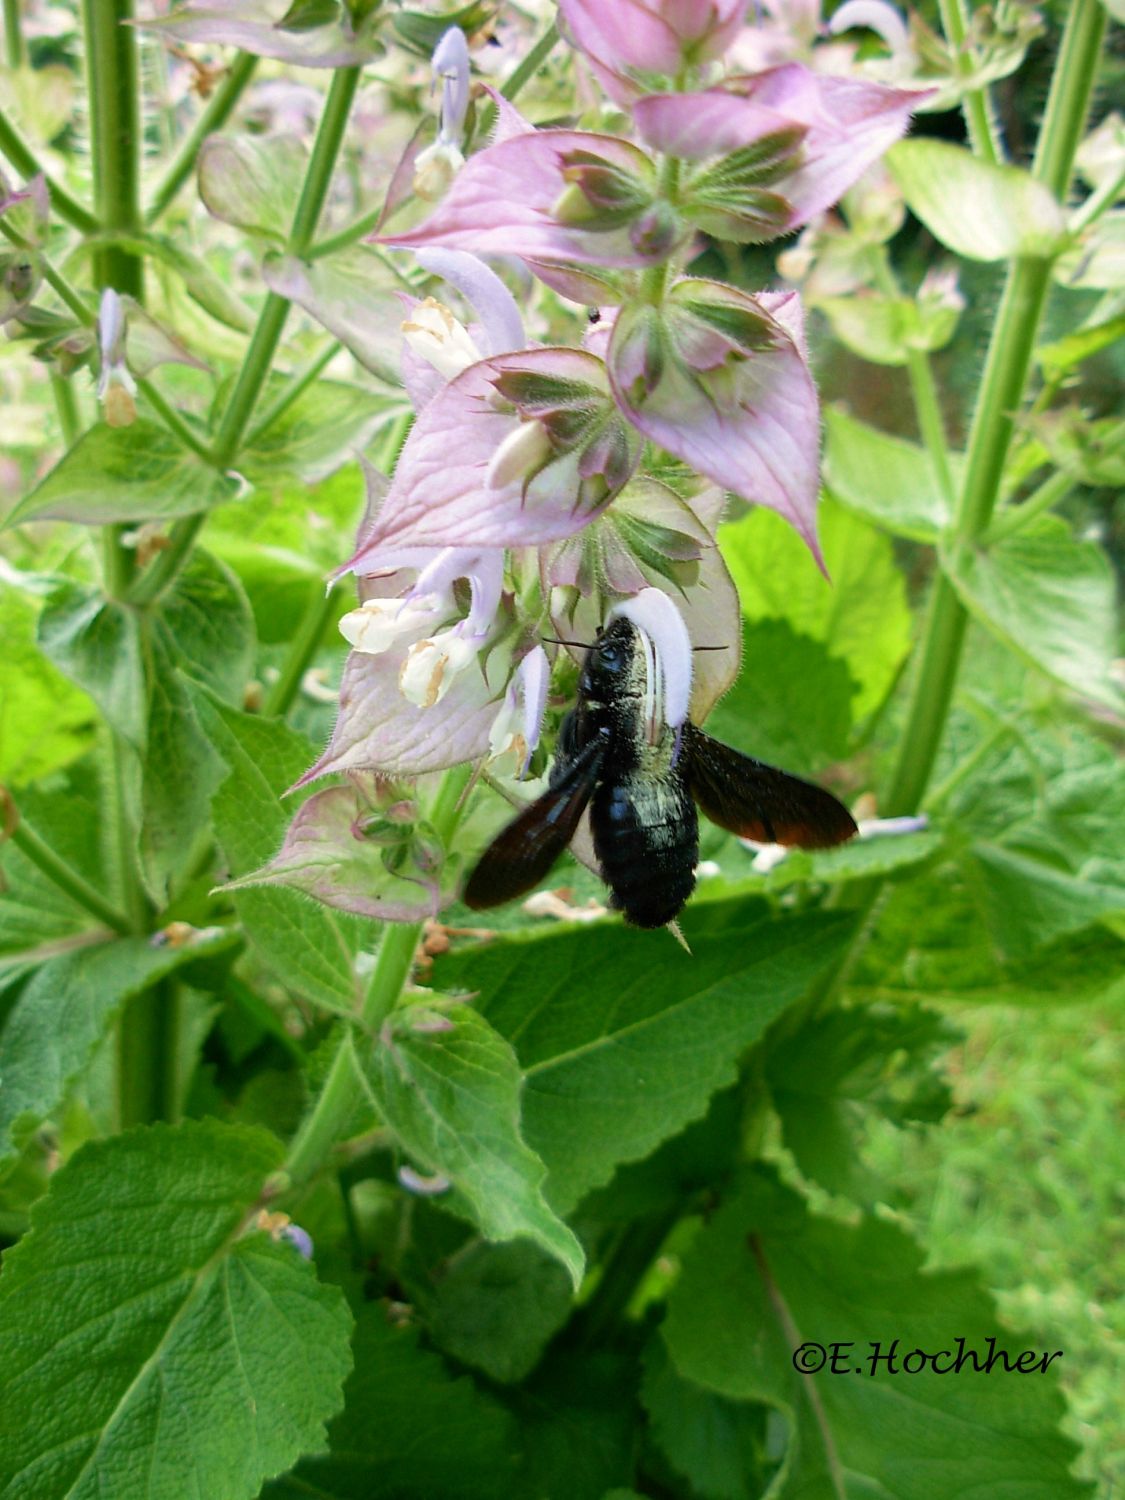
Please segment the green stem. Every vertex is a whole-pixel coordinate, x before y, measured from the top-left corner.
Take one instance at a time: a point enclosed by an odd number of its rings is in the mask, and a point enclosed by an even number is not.
[[[246,440],[247,444],[255,444],[274,422],[279,419],[315,380],[341,349],[341,344],[333,339],[322,351],[291,377],[289,381],[251,430]]]
[[[131,922],[79,874],[54,852],[23,820],[17,822],[11,834],[12,844],[45,874],[57,887],[113,931],[124,935],[134,930]]]
[[[966,92],[961,104],[974,155],[996,166],[1004,160],[996,128],[994,114],[989,96],[985,89],[975,89]],[[966,76],[972,72],[975,62],[966,49],[968,22],[968,8],[965,0],[939,0],[939,7],[946,39],[955,52],[955,65],[959,75]]]
[[[606,1260],[599,1280],[589,1299],[575,1315],[571,1335],[577,1347],[588,1350],[610,1343],[623,1322],[629,1305],[646,1273],[684,1210],[684,1204],[656,1215],[635,1220],[622,1231]]]
[[[103,232],[133,234],[140,228],[139,185],[141,132],[139,75],[132,0],[83,0],[87,85],[89,101],[95,208]],[[143,263],[140,257],[117,246],[105,246],[95,253],[95,274],[99,286],[143,298]]]
[[[160,551],[137,578],[130,589],[128,597],[131,604],[141,606],[153,603],[174,581],[186,561],[205,518],[204,513],[181,518],[171,528],[167,546]]]
[[[325,629],[335,613],[337,597],[334,589],[327,590],[319,579],[289,647],[287,657],[278,678],[266,696],[262,712],[267,716],[281,716],[287,713],[299,690],[302,679],[322,640]]]
[[[955,543],[976,544],[989,526],[999,493],[1015,422],[1021,406],[1037,333],[1050,283],[1050,261],[1020,258],[1011,263],[991,338],[971,424],[963,485],[954,526]],[[966,627],[966,612],[945,573],[935,583],[899,758],[882,810],[884,817],[913,813],[922,801],[935,762],[957,676]],[[1032,173],[1065,202],[1077,146],[1082,136],[1104,31],[1104,12],[1098,0],[1075,0],[1067,19]]]
[[[256,70],[259,60],[257,56],[247,53],[238,53],[225,78],[190,131],[151,197],[144,214],[145,223],[150,226],[158,220],[176,196],[195,166],[200,147],[207,136],[220,130],[230,116],[242,93]]]
[[[52,370],[50,374],[51,386],[64,444],[67,449],[73,446],[81,431],[81,420],[75,391],[72,382],[59,375],[56,371]]]
[[[291,1142],[285,1170],[295,1185],[312,1175],[342,1136],[363,1094],[351,1028],[344,1031],[320,1094]],[[357,1018],[367,1035],[376,1034],[397,1003],[408,978],[423,928],[423,923],[385,924],[381,945]],[[448,849],[460,815],[460,802],[471,775],[471,767],[460,766],[445,772],[430,810],[430,822]]]
[[[360,74],[359,68],[336,70],[327,98],[287,244],[287,252],[301,258],[308,252],[323,208]],[[272,291],[266,298],[237,381],[215,438],[214,453],[218,467],[227,467],[235,458],[270,370],[291,304]]]
[[[98,219],[71,195],[63,186],[42,167],[33,149],[10,119],[0,109],[0,152],[26,181],[39,174],[43,177],[49,189],[52,211],[81,233],[92,233],[99,228]]]
[[[907,365],[918,426],[940,491],[951,508],[955,505],[956,491],[949,451],[937,390],[928,356],[923,350],[909,349],[907,353]],[[893,269],[885,246],[878,246],[873,262],[877,284],[889,299],[896,300],[903,295]]]
[[[1051,510],[1072,492],[1076,485],[1074,478],[1063,471],[1058,471],[1043,482],[1021,504],[1008,506],[993,522],[984,539],[986,545],[990,546],[1001,540],[1016,534],[1037,517]]]
[[[25,59],[19,12],[19,0],[3,0],[4,27],[7,64],[14,71],[23,65]]]
[[[214,460],[212,453],[206,444],[167,401],[150,380],[137,377],[137,388],[171,432],[184,444],[208,464],[212,464]]]
[[[120,1129],[175,1117],[177,1110],[179,1047],[178,1001],[175,986],[165,980],[130,1000],[121,1018],[117,1037],[118,1107]]]

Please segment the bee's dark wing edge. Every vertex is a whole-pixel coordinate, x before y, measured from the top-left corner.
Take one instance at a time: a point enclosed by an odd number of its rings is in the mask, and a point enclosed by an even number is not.
[[[844,842],[857,833],[857,826],[848,809],[826,790],[747,756],[711,738],[695,726],[687,724],[684,739],[684,772],[689,790],[700,809],[710,821],[739,836],[760,842],[775,843],[809,849],[827,848]]]
[[[576,754],[557,784],[524,809],[489,845],[470,875],[461,897],[473,911],[493,907],[518,898],[534,888],[547,874],[572,838],[592,793],[604,751],[602,743],[592,741]]]

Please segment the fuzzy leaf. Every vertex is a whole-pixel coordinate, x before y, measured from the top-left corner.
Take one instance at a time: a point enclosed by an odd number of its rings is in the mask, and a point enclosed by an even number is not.
[[[943,245],[966,258],[981,261],[1003,260],[1015,256],[1050,256],[1058,249],[1066,229],[1065,213],[1049,189],[1020,168],[983,163],[964,147],[931,139],[915,139],[899,143],[888,153],[887,162],[912,211]]]
[[[263,1132],[205,1121],[141,1130],[86,1146],[52,1178],[50,1193],[34,1210],[32,1232],[6,1256],[0,1288],[0,1346],[7,1389],[0,1415],[0,1488],[22,1500],[90,1500],[110,1494],[117,1500],[181,1500],[186,1492],[218,1500],[252,1500],[264,1479],[287,1468],[302,1453],[325,1448],[324,1423],[341,1407],[341,1385],[350,1365],[350,1316],[340,1290],[318,1284],[313,1268],[294,1249],[259,1231],[242,1232],[267,1176],[281,1165],[281,1145]]]
[[[307,159],[305,147],[291,135],[272,135],[263,137],[214,135],[205,141],[200,151],[198,167],[200,194],[207,209],[215,218],[251,233],[282,241],[287,237]]]
[[[266,1486],[264,1500],[371,1500],[376,1495],[405,1500],[495,1500],[510,1493],[516,1440],[509,1414],[465,1377],[454,1378],[441,1358],[421,1346],[417,1329],[392,1324],[383,1305],[368,1305],[359,1314],[354,1343],[356,1364],[344,1387],[345,1409],[329,1426],[329,1454],[303,1458],[292,1475]]]
[[[32,1128],[55,1114],[127,1000],[184,965],[228,951],[237,943],[237,933],[213,928],[178,947],[138,938],[122,938],[51,958],[40,967],[15,1005],[0,1038],[0,1159],[6,1160],[21,1148]]]
[[[90,742],[94,708],[86,694],[73,686],[36,645],[37,602],[9,580],[0,592],[0,636],[5,644],[0,665],[0,781],[17,788],[74,760]]]
[[[312,485],[334,473],[358,451],[362,451],[394,409],[389,397],[353,385],[320,379],[257,437],[251,437],[238,457],[238,470],[256,484],[265,485],[294,477]],[[221,393],[215,406],[220,410],[225,397]],[[281,385],[279,376],[271,383]]]
[[[109,725],[137,750],[143,746],[146,732],[147,708],[140,625],[135,612],[106,598],[101,590],[67,579],[55,588],[46,601],[39,620],[38,641],[45,656],[74,683],[92,697]]]
[[[268,861],[280,844],[294,807],[281,805],[280,793],[294,782],[313,754],[308,741],[284,724],[233,711],[200,688],[192,688],[192,702],[200,724],[228,771],[215,793],[212,808],[217,838],[233,874],[244,874]],[[365,929],[355,920],[313,904],[295,890],[271,889],[240,891],[234,898],[241,922],[259,960],[287,987],[329,1010],[353,1014],[358,998],[353,963]]]
[[[782,1414],[787,1432],[786,1457],[775,1489],[779,1500],[842,1494],[846,1491],[909,1500],[946,1500],[951,1492],[1019,1496],[1019,1500],[1081,1500],[1091,1489],[1068,1474],[1075,1447],[1057,1431],[1064,1404],[1052,1376],[975,1372],[968,1363],[956,1374],[875,1372],[864,1363],[877,1340],[885,1353],[897,1339],[900,1360],[914,1350],[957,1352],[957,1338],[987,1359],[989,1336],[1016,1355],[1029,1341],[1004,1330],[989,1299],[969,1272],[923,1273],[921,1251],[896,1225],[869,1217],[854,1225],[808,1215],[802,1200],[764,1171],[753,1171],[695,1239],[671,1298],[662,1337],[680,1375],[731,1400],[765,1402]],[[794,1347],[804,1343],[851,1342],[844,1365],[861,1373],[801,1375],[793,1368]]]
[[[299,7],[286,0],[237,0],[230,2],[189,0],[166,14],[151,13],[138,21],[143,29],[182,43],[236,47],[249,53],[300,67],[337,68],[359,66],[370,60],[376,50],[369,27],[345,25],[342,7],[333,6],[340,18],[327,24],[284,24]]]
[[[373,1105],[405,1150],[424,1170],[446,1176],[486,1238],[502,1241],[527,1236],[563,1263],[577,1289],[585,1264],[578,1240],[547,1204],[540,1188],[546,1171],[540,1158],[525,1144],[520,1131],[520,1066],[510,1045],[471,1007],[460,1005],[440,1012],[447,1029],[425,1030],[413,1026],[412,1007],[396,1009],[383,1040],[367,1065]]]
[[[605,1182],[620,1163],[637,1160],[704,1111],[711,1094],[733,1081],[739,1056],[800,993],[847,939],[849,919],[821,916],[754,922],[743,903],[720,907],[689,906],[682,923],[693,953],[690,957],[665,937],[611,925],[504,941],[439,960],[434,971],[442,988],[464,987],[480,993],[478,1006],[497,1030],[517,1046],[525,1076],[523,1114],[526,1139],[548,1164],[548,1198],[561,1212],[569,1211],[588,1190]]]
[[[141,419],[126,427],[110,427],[101,423],[89,429],[8,516],[8,525],[47,518],[89,524],[158,520],[194,514],[234,498],[239,486],[236,480],[216,472],[186,448],[162,426]]]
[[[269,288],[302,308],[343,344],[370,373],[395,387],[399,382],[394,352],[399,342],[404,309],[398,296],[379,284],[387,276],[376,255],[360,246],[348,251],[309,262],[291,256],[271,255],[264,260],[262,275]]]
[[[827,435],[823,477],[826,488],[843,505],[891,533],[934,544],[950,522],[950,509],[926,453],[917,445],[869,426],[836,407],[825,412]],[[955,480],[962,464],[958,455],[951,456]]]
[[[769,512],[756,511],[720,529],[719,543],[737,585],[745,619],[751,622],[769,619],[787,621],[797,634],[825,643],[829,656],[845,665],[857,687],[852,702],[852,717],[858,722],[878,706],[890,688],[910,645],[911,623],[902,576],[894,562],[891,542],[859,518],[832,504],[824,504],[821,515],[824,551],[833,586],[827,586],[797,538]]]
[[[1105,552],[1096,543],[1073,540],[1065,523],[1055,517],[1043,517],[1022,531],[988,548],[963,546],[949,553],[945,567],[968,609],[1015,652],[1075,694],[1112,708],[1120,708],[1121,696],[1112,679],[1114,592],[1112,569]]]

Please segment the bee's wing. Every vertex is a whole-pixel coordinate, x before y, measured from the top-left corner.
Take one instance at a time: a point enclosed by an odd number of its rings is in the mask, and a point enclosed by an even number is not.
[[[543,879],[572,838],[591,795],[605,750],[601,741],[591,741],[576,754],[565,771],[546,793],[524,809],[489,845],[469,877],[462,899],[474,911],[495,906],[524,895]]]
[[[848,810],[828,791],[747,756],[713,739],[689,723],[684,730],[684,773],[689,790],[700,809],[711,821],[743,838],[812,849],[829,847],[844,842],[857,832],[857,825]]]

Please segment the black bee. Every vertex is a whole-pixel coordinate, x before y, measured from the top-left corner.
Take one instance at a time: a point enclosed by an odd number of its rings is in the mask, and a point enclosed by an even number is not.
[[[845,842],[858,831],[849,811],[827,791],[744,755],[716,741],[688,721],[676,732],[659,720],[654,732],[649,674],[654,668],[636,627],[627,618],[616,618],[600,631],[580,674],[577,705],[564,718],[546,793],[522,811],[492,842],[469,877],[463,899],[472,910],[494,906],[526,894],[542,880],[570,841],[588,804],[595,852],[613,904],[635,926],[654,929],[675,920],[694,888],[699,845],[697,807],[715,824],[748,839],[819,849]]]

